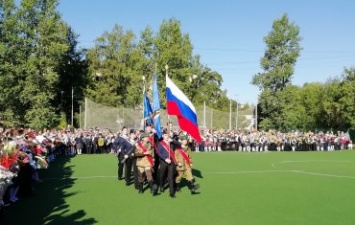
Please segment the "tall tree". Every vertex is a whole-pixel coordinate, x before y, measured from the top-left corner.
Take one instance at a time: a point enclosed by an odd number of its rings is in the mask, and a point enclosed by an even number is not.
[[[178,20],[174,19],[169,19],[168,21],[164,20],[160,26],[159,30],[156,35],[155,39],[155,43],[154,60],[158,66],[158,81],[161,95],[164,96],[165,92],[165,65],[168,65],[169,69],[168,71],[169,75],[184,92],[187,92],[189,85],[189,78],[193,76],[194,72],[191,66],[190,61],[192,54],[193,47],[188,34],[182,34],[181,24]]]
[[[154,61],[158,63],[160,80],[161,94],[164,94],[165,87],[164,83],[165,65],[169,66],[168,74],[182,90],[194,103],[201,104],[206,101],[208,105],[216,105],[216,102],[222,98],[223,92],[221,89],[221,84],[223,80],[221,75],[200,63],[200,55],[193,55],[193,47],[188,34],[182,34],[181,25],[179,21],[175,19],[170,19],[167,21],[163,21],[155,38],[155,42]]]
[[[174,19],[162,22],[158,32],[155,35],[150,27],[147,27],[141,32],[139,41],[135,41],[135,35],[130,31],[124,31],[123,27],[116,25],[111,32],[106,32],[96,40],[95,47],[89,50],[87,57],[89,64],[89,72],[92,78],[86,90],[87,94],[96,101],[102,103],[113,106],[122,105],[132,107],[136,107],[142,105],[142,95],[143,75],[145,78],[145,84],[149,95],[153,72],[157,64],[158,84],[161,96],[165,96],[165,65],[169,65],[169,74],[183,91],[194,101],[200,103],[205,101],[216,102],[221,98],[224,93],[220,88],[222,81],[221,75],[202,65],[199,60],[201,57],[192,55],[192,45],[188,35],[182,33],[180,22]],[[164,105],[165,98],[160,98]]]
[[[0,122],[8,126],[19,124],[21,120],[21,112],[24,110],[18,100],[18,95],[22,89],[19,85],[19,78],[18,76],[21,72],[22,47],[18,33],[20,29],[17,18],[17,8],[13,0],[1,0],[0,3],[0,88],[1,86],[0,95]]]
[[[26,70],[24,71],[25,77],[23,84],[23,90],[20,95],[20,100],[28,109],[25,114],[25,119],[30,126],[34,128],[53,127],[58,121],[58,115],[53,104],[54,99],[57,94],[56,87],[58,83],[59,77],[58,71],[59,65],[68,48],[66,41],[66,26],[61,19],[59,14],[56,10],[58,0],[22,0],[19,14],[19,19],[21,30],[20,37],[22,37],[24,46],[23,50]]]
[[[271,32],[264,38],[267,48],[264,55],[261,59],[261,66],[264,71],[253,76],[252,83],[257,86],[262,90],[268,89],[273,90],[283,90],[291,81],[292,76],[294,72],[294,67],[301,50],[300,42],[301,38],[299,35],[299,28],[294,23],[290,23],[287,14],[284,14],[281,18],[274,21]]]
[[[87,64],[86,60],[83,60],[85,53],[83,49],[77,49],[78,41],[77,43],[78,36],[69,25],[65,24],[64,30],[66,28],[66,42],[68,46],[67,50],[63,56],[59,65],[59,77],[58,84],[56,87],[56,96],[54,102],[57,107],[57,111],[61,111],[61,125],[64,126],[71,121],[71,111],[77,112],[79,108],[79,104],[84,98],[84,90],[88,82],[87,69]],[[71,104],[73,99],[73,109]]]
[[[93,81],[89,85],[86,91],[89,97],[93,98],[94,100],[111,106],[124,105],[126,104],[128,93],[127,88],[130,84],[132,77],[135,78],[139,77],[137,72],[133,70],[130,64],[132,55],[136,47],[134,42],[135,36],[132,31],[124,31],[123,27],[116,24],[111,32],[105,32],[101,37],[97,38],[94,48],[88,51],[89,71]]]

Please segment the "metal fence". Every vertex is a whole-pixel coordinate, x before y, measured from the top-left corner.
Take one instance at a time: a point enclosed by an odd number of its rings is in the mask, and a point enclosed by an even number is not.
[[[124,126],[138,129],[142,127],[143,117],[143,108],[130,108],[106,106],[92,101],[86,98],[84,106],[81,107],[84,115],[80,115],[81,124],[82,124],[84,128],[100,127],[115,130],[119,130]],[[230,126],[233,129],[250,129],[254,121],[253,112],[253,108],[243,108],[227,112],[213,109],[205,105],[200,106],[195,106],[197,114],[198,122],[200,128],[229,129]],[[178,126],[177,120],[175,116],[168,116],[163,108],[160,112],[161,121],[161,125],[165,126],[170,120],[174,126]]]

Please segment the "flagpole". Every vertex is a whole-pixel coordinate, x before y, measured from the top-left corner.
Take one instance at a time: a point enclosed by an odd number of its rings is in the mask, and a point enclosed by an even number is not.
[[[145,99],[144,100],[145,96],[145,77],[143,74],[142,78],[143,86],[143,96],[142,94],[143,98],[143,103],[142,101],[143,105],[142,115],[143,121],[143,129],[145,132],[145,103],[144,105]]]
[[[168,77],[168,71],[169,67],[166,63],[165,67],[166,73],[166,77]],[[170,117],[168,114],[167,116],[168,120],[168,125],[170,121]],[[167,108],[165,109],[168,110]],[[167,107],[167,103],[166,106]]]
[[[170,117],[168,113],[168,122],[167,124],[168,128],[167,126],[168,132],[169,137],[170,135]],[[166,75],[166,79],[168,76],[168,71],[169,67],[166,63],[165,67]],[[171,159],[170,150],[169,152],[169,159]],[[167,106],[167,102],[166,105],[166,111],[168,111]],[[169,144],[169,149],[170,147],[170,142]]]

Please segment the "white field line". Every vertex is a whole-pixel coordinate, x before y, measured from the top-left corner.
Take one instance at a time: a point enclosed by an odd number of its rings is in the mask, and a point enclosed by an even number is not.
[[[296,173],[300,173],[308,175],[323,176],[329,177],[340,178],[344,178],[355,179],[355,176],[338,175],[329,174],[317,173],[313,172],[301,171],[296,171],[296,170],[292,172]]]
[[[355,161],[351,161],[339,160],[306,160],[294,161],[290,160],[292,161],[282,161],[278,163],[305,163],[320,162],[338,163],[355,163]]]
[[[344,178],[355,179],[355,176],[339,175],[321,173],[302,171],[304,170],[288,170],[278,169],[276,170],[254,170],[236,171],[232,171],[210,172],[203,172],[203,174],[222,174],[220,175],[226,174],[224,175],[233,174],[251,174],[272,173],[296,173],[310,175],[317,176],[321,176],[337,178]],[[303,161],[282,161],[277,163],[273,163],[270,165],[274,168],[280,168],[276,166],[276,164],[293,163],[305,163],[320,162],[341,163],[355,163],[355,161],[351,161],[323,160],[305,160]],[[78,177],[74,177],[52,178],[47,178],[45,179],[46,181],[55,180],[78,179],[86,179],[107,178],[117,178],[117,176],[82,176]]]
[[[48,180],[59,180],[74,179],[88,179],[103,178],[116,178],[117,180],[117,176],[85,176],[77,177],[65,176],[67,177],[59,178],[48,178],[44,179],[47,181]]]
[[[226,172],[228,171],[222,172],[205,172],[202,174],[238,174],[255,173],[281,173],[279,172],[283,173],[292,172],[292,170],[258,170],[252,171],[253,170],[249,171],[232,171]]]
[[[339,178],[344,178],[355,179],[355,176],[338,175],[321,173],[310,172],[299,170],[260,170],[258,171],[244,171],[218,172],[206,172],[203,174],[219,174],[223,175],[223,174],[227,175],[234,174],[253,174],[272,173],[294,173],[317,176],[321,176]]]

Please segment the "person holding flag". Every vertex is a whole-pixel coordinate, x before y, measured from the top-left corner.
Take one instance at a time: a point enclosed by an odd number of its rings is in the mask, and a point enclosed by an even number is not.
[[[140,140],[139,142],[135,144],[135,147],[134,154],[136,158],[136,164],[138,171],[138,181],[139,193],[142,194],[143,192],[143,183],[146,177],[152,194],[155,195],[157,190],[157,186],[154,182],[152,174],[152,172],[154,165],[154,149],[150,141],[149,140],[149,135],[148,133],[144,133],[140,135]]]
[[[161,125],[160,118],[160,111],[161,107],[160,102],[159,91],[157,79],[157,74],[155,71],[153,78],[153,97],[152,116],[153,124],[152,124],[154,128],[154,133],[151,137],[151,141],[156,151],[155,158],[154,172],[153,174],[155,180],[157,177],[159,165],[159,157],[157,151],[157,144],[162,137]]]
[[[167,64],[165,68],[166,70],[166,106],[168,115],[176,115],[180,129],[184,131],[192,137],[196,142],[201,143],[202,139],[200,133],[197,121],[197,117],[196,110],[191,101],[187,97],[173,82],[168,76],[168,68]],[[188,166],[189,156],[185,154],[184,155],[185,151],[180,151],[178,145],[174,144],[175,153],[170,149],[169,155],[172,160],[168,160],[166,163],[173,161],[175,165],[180,165],[175,156],[178,152],[184,160],[179,163],[185,162]],[[193,183],[192,174],[190,170],[191,176],[188,177],[190,188],[194,193],[199,187]],[[180,169],[188,174],[190,171],[186,171],[184,166],[184,170]],[[174,182],[169,182],[169,186],[176,182],[174,178]],[[180,177],[177,181],[181,181]],[[166,138],[169,138],[168,133]],[[174,154],[172,158],[171,154]],[[163,146],[167,149],[165,145]]]
[[[164,192],[165,179],[167,178],[169,185],[169,191],[170,197],[174,198],[175,196],[175,177],[177,161],[175,157],[175,154],[173,149],[171,146],[171,140],[169,136],[169,132],[165,129],[162,134],[163,140],[160,141],[157,146],[157,150],[159,157],[160,171],[159,178],[160,192]]]
[[[199,189],[199,185],[195,183],[195,181],[192,174],[192,164],[191,157],[192,153],[190,148],[188,146],[188,136],[184,135],[179,136],[180,146],[176,146],[175,151],[175,157],[177,161],[177,176],[175,181],[176,183],[176,191],[180,192],[180,183],[183,177],[185,177],[188,182],[188,186],[191,192],[191,194],[196,194],[198,189]]]

